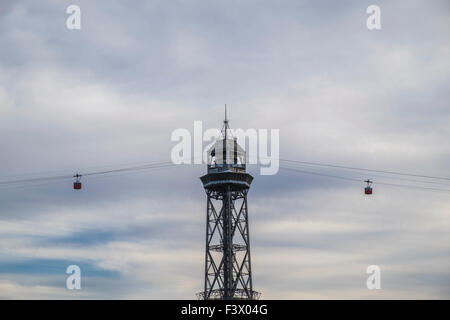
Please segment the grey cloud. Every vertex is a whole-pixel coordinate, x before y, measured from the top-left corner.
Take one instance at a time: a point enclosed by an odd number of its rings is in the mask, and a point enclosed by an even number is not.
[[[41,175],[70,174],[133,163],[170,160],[170,133],[177,128],[193,129],[193,120],[204,120],[204,128],[220,126],[224,103],[228,104],[232,128],[280,128],[280,156],[284,158],[450,176],[450,115],[448,90],[450,69],[448,1],[416,1],[402,2],[378,1],[382,9],[382,31],[371,32],[364,27],[368,2],[302,1],[261,2],[160,1],[142,2],[78,1],[82,11],[82,30],[69,32],[65,27],[67,1],[1,1],[0,15],[0,182],[23,173],[50,171]],[[448,231],[450,227],[448,194],[375,185],[374,198],[363,197],[361,184],[280,170],[277,176],[259,176],[255,167],[250,168],[255,178],[249,196],[252,254],[255,288],[263,291],[263,298],[449,298],[449,261]],[[83,179],[85,190],[74,194],[69,181],[20,188],[0,187],[0,263],[66,259],[90,263],[98,269],[120,273],[116,279],[91,278],[92,288],[75,297],[56,284],[63,275],[16,274],[0,273],[1,298],[192,298],[202,286],[205,196],[199,178],[206,169],[202,166],[188,166],[180,168],[155,170],[136,174]],[[366,265],[379,263],[382,268],[382,292],[377,296],[365,288]],[[367,174],[303,166],[305,170],[365,179]]]

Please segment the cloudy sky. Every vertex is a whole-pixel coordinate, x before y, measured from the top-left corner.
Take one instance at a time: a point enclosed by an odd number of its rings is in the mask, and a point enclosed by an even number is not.
[[[221,127],[224,103],[228,103],[230,123],[233,128],[280,129],[280,158],[439,176],[450,177],[450,6],[448,1],[124,1],[31,1],[1,0],[0,5],[0,181],[70,174],[159,161],[170,161],[171,133],[179,127],[192,131],[194,120],[202,120],[205,128]],[[0,298],[194,299],[203,286],[205,211],[206,198],[199,178],[206,170],[204,165],[187,165],[135,173],[85,177],[82,191],[71,190],[71,180],[0,186]],[[326,168],[307,168],[321,173],[375,181],[373,197],[363,196],[364,184],[282,170],[274,176],[261,176],[257,167],[249,168],[255,178],[248,196],[254,285],[264,299],[337,299],[450,298],[450,192],[379,185],[376,181],[450,189],[450,180],[410,181],[405,178]],[[81,266],[82,290],[66,290],[66,267],[72,264]],[[366,29],[366,8],[373,3],[381,7],[381,30]],[[381,290],[366,289],[366,267],[377,264],[381,269]],[[72,3],[81,7],[81,30],[68,30],[66,8]]]

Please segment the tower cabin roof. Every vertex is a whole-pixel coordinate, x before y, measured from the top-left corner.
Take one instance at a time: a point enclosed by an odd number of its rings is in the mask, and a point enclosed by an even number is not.
[[[205,189],[220,189],[229,186],[236,190],[248,189],[253,179],[253,177],[246,172],[246,152],[237,142],[237,138],[232,136],[232,135],[225,112],[225,118],[221,136],[215,142],[208,151],[207,174],[201,177]]]
[[[214,173],[231,171],[232,172],[238,172],[245,173],[246,155],[245,151],[237,142],[236,138],[229,138],[225,139],[217,140],[214,144],[208,151],[208,173]]]
[[[245,151],[237,142],[237,138],[233,137],[230,131],[229,122],[227,116],[227,110],[225,104],[225,115],[223,127],[221,132],[221,136],[208,151],[208,173],[231,172],[245,173],[246,171],[245,165],[246,157]]]

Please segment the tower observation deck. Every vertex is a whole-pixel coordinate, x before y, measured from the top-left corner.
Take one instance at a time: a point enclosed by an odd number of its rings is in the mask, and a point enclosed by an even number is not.
[[[208,151],[207,174],[200,178],[203,184],[207,197],[205,267],[204,291],[197,294],[199,299],[209,300],[214,299],[232,300],[237,299],[251,300],[259,298],[260,293],[253,291],[251,266],[249,228],[248,217],[247,196],[253,177],[246,172],[246,152],[237,143],[237,139],[231,136],[225,108],[225,118],[221,136]]]

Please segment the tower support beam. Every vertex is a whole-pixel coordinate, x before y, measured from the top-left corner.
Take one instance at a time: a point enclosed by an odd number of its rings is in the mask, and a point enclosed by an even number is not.
[[[236,188],[229,184],[220,189],[207,189],[207,216],[206,233],[204,291],[199,294],[199,299],[222,299],[226,300],[241,299],[247,299],[251,300],[259,298],[259,293],[253,291],[251,268],[250,242],[247,201],[248,188]]]

